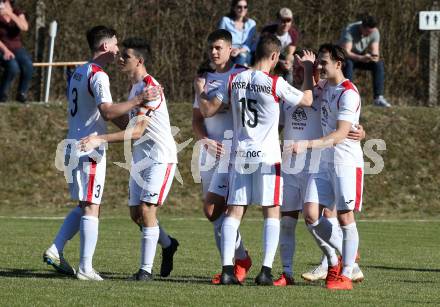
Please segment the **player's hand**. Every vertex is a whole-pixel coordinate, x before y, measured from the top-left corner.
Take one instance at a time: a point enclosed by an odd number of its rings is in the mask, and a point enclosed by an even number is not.
[[[356,125],[357,130],[351,130],[348,134],[347,138],[352,140],[359,141],[365,138],[366,134],[364,128],[363,130],[363,126],[359,124],[360,125]]]
[[[206,82],[206,78],[204,77],[196,77],[194,81],[194,88],[197,95],[198,97],[204,90],[204,89]]]
[[[283,154],[286,153],[290,153],[293,155],[299,154],[305,152],[307,149],[308,142],[306,141],[301,141],[292,143],[289,144],[284,146],[283,149]]]
[[[231,56],[233,57],[237,57],[241,52],[240,53],[240,49],[236,48],[233,48],[231,52]]]
[[[308,50],[304,50],[303,55],[302,57],[296,54],[295,57],[300,65],[301,65],[303,68],[305,64],[312,65],[315,63],[316,57],[314,53],[312,51]]]
[[[7,61],[14,59],[15,57],[14,52],[13,54],[10,50],[6,50],[3,54],[3,59]]]
[[[104,143],[106,141],[99,136],[95,135],[90,135],[84,138],[83,138],[78,142],[77,147],[80,151],[86,152],[98,147]]]
[[[151,101],[155,101],[159,99],[163,93],[163,89],[159,84],[158,86],[150,87],[146,87],[143,92],[135,97],[137,104],[140,105],[145,104]]]
[[[217,159],[224,156],[225,154],[225,150],[222,144],[221,143],[211,139],[206,138],[202,141],[204,141],[204,146],[207,151],[209,154]]]

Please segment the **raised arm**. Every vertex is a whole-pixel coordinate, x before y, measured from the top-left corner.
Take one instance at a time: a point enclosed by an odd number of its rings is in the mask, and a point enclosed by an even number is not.
[[[201,115],[206,118],[214,116],[222,107],[223,103],[222,102],[218,97],[217,99],[217,95],[210,99],[207,96],[204,92],[205,79],[203,78],[197,77],[194,82],[194,87],[196,91],[196,95],[198,95],[200,111]]]

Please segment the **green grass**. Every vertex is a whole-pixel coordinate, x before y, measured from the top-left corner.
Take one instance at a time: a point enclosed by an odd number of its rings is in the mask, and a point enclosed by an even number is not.
[[[298,226],[296,264],[295,276],[298,284],[287,288],[257,287],[253,282],[261,263],[261,219],[246,219],[241,228],[244,240],[255,263],[244,286],[221,287],[209,284],[210,277],[220,270],[219,257],[215,247],[210,223],[200,218],[162,218],[162,224],[170,234],[178,238],[181,244],[175,258],[175,269],[169,278],[156,280],[150,283],[138,283],[125,281],[126,277],[137,270],[139,250],[139,230],[125,217],[101,219],[100,236],[93,264],[107,280],[101,283],[82,282],[58,275],[42,261],[41,256],[53,238],[62,220],[40,219],[36,220],[2,217],[0,221],[0,290],[0,304],[4,306],[27,305],[97,305],[124,306],[137,305],[160,306],[186,306],[235,305],[239,306],[298,305],[354,306],[359,305],[383,306],[438,305],[440,289],[440,265],[438,261],[440,223],[433,221],[424,222],[410,221],[364,221],[358,222],[361,239],[361,267],[366,277],[364,282],[355,286],[352,292],[330,292],[322,287],[322,283],[303,283],[298,274],[314,266],[320,255],[317,248],[301,222]],[[76,266],[78,262],[78,237],[66,247],[65,253],[69,261]],[[280,273],[279,255],[275,258],[274,274]],[[161,257],[159,250],[156,257],[155,271],[158,272]]]

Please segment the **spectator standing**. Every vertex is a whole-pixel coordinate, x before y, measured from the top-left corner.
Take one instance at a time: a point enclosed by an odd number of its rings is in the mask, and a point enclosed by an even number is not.
[[[292,69],[294,57],[294,53],[296,49],[299,37],[299,32],[294,24],[293,19],[293,15],[292,11],[288,8],[281,8],[277,13],[277,22],[266,26],[262,29],[261,34],[268,33],[274,34],[281,42],[281,55],[275,70],[276,73],[282,75],[291,85],[293,81],[292,76]]]
[[[13,80],[21,73],[16,100],[20,102],[25,103],[27,99],[27,94],[32,76],[33,67],[31,58],[28,52],[23,46],[21,39],[21,32],[26,32],[29,28],[24,12],[14,6],[14,1],[10,0],[0,0],[0,64],[5,68],[3,78],[0,85],[0,102],[5,102],[8,97],[8,92]]]
[[[218,27],[220,29],[224,29],[230,32],[232,36],[232,50],[231,55],[233,63],[244,65],[248,65],[252,62],[252,57],[251,53],[253,48],[256,31],[256,22],[247,16],[248,10],[248,5],[247,1],[241,0],[232,0],[230,11],[228,15],[222,17]]]
[[[347,51],[347,56],[344,69],[343,70],[345,77],[352,81],[354,69],[370,70],[372,74],[374,97],[374,105],[382,107],[391,107],[391,105],[384,97],[384,81],[385,77],[384,62],[380,57],[379,53],[380,49],[380,34],[377,25],[377,21],[375,17],[366,14],[361,21],[357,21],[348,25],[343,31],[340,40],[339,45]]]

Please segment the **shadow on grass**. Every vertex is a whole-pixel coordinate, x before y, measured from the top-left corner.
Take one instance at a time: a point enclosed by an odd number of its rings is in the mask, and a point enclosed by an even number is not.
[[[409,268],[397,267],[384,266],[366,265],[362,265],[361,263],[361,268],[367,268],[376,269],[387,270],[402,271],[406,271],[425,272],[432,272],[430,273],[440,272],[440,269],[432,268],[413,268],[407,267]]]
[[[4,269],[0,268],[0,277],[4,277],[17,278],[17,277],[24,278],[59,278],[68,279],[72,277],[64,275],[58,273],[54,271],[53,272],[47,271],[34,270],[24,269]]]

